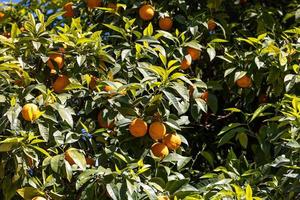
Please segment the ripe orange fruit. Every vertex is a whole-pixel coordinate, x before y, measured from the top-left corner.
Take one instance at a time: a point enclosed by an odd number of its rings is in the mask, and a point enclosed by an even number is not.
[[[190,56],[191,56],[192,60],[196,60],[200,58],[201,51],[197,49],[189,47],[188,47],[187,51]]]
[[[268,96],[265,94],[260,94],[258,100],[259,104],[266,103],[268,102]]]
[[[117,10],[117,4],[115,3],[108,3],[107,6],[107,8],[110,8],[114,10]]]
[[[23,27],[20,27],[20,31],[22,32],[26,32],[26,31],[25,27],[21,26]]]
[[[95,164],[95,160],[89,157],[84,158],[86,159],[86,164],[92,166],[96,165]]]
[[[173,20],[169,17],[161,17],[159,20],[159,25],[160,29],[167,31],[171,30],[173,25]]]
[[[193,96],[194,91],[196,88],[196,86],[194,85],[190,85],[189,88],[189,96]]]
[[[184,58],[181,63],[180,69],[184,70],[188,70],[186,69],[190,68],[191,64],[191,60],[189,60],[186,58]]]
[[[175,150],[179,148],[181,144],[181,139],[179,135],[175,134],[168,134],[164,137],[163,142],[170,150]]]
[[[153,154],[153,155],[162,159],[163,158],[169,154],[169,152],[168,148],[165,144],[157,142],[158,143],[153,144],[151,147],[151,151]]]
[[[210,21],[209,19],[207,23],[208,27],[208,30],[211,31],[215,30],[217,26],[216,22],[212,19],[210,19]]]
[[[102,6],[101,5],[101,0],[87,0],[87,4],[88,8],[94,9],[92,8],[94,8]]]
[[[103,113],[101,110],[98,114],[98,121],[99,127],[104,128],[112,129],[114,125],[114,124],[113,120],[112,122],[108,122],[107,120],[103,118]]]
[[[39,116],[40,115],[40,111],[37,105],[30,103],[26,104],[25,104],[22,109],[21,114],[22,112],[22,117],[27,121],[31,121],[31,122],[36,120]]]
[[[32,168],[34,167],[34,161],[31,157],[27,156],[26,155],[26,159],[29,167]]]
[[[55,81],[52,86],[52,87],[54,91],[54,92],[59,93],[63,92],[63,91],[70,82],[68,76],[64,75],[60,75]]]
[[[242,5],[247,3],[247,0],[241,0],[238,2]]]
[[[141,19],[147,21],[152,20],[155,14],[155,10],[152,6],[148,4],[145,4],[141,6],[139,10],[139,15]]]
[[[97,78],[93,76],[92,76],[90,81],[89,86],[91,90],[95,90],[97,85]]]
[[[236,81],[236,84],[241,88],[248,88],[252,86],[252,80],[248,75],[244,75],[244,76]]]
[[[48,200],[46,198],[39,196],[35,196],[37,197],[32,198],[32,200]]]
[[[0,12],[0,23],[3,19],[4,21],[5,14],[2,12]]]
[[[105,85],[103,88],[104,91],[109,92],[115,90],[115,88],[109,85]]]
[[[205,92],[201,94],[200,98],[204,100],[206,103],[208,101],[208,97],[209,95],[208,91],[205,91]]]
[[[19,86],[20,87],[24,86],[24,81],[21,79],[17,79],[19,80],[15,80],[14,83],[14,84]]]
[[[154,122],[150,125],[149,129],[149,133],[150,137],[154,140],[158,140],[163,138],[165,136],[166,132],[166,128],[164,124],[160,122]]]
[[[49,60],[47,61],[48,67],[51,69],[51,73],[56,73],[56,71],[53,63],[54,61],[60,70],[63,67],[64,61],[63,55],[59,53],[54,53],[49,56]]]
[[[9,32],[5,32],[4,31],[3,36],[9,39],[11,37],[11,33]]]
[[[71,156],[70,155],[69,150],[67,150],[64,154],[64,159],[72,166],[74,163],[75,165],[75,162]]]
[[[169,200],[171,199],[167,196],[158,196],[158,199],[156,200]]]
[[[74,17],[73,6],[72,8],[73,4],[72,2],[68,2],[70,3],[66,3],[63,7],[64,11],[67,11],[64,13],[64,17],[70,17],[70,18]]]
[[[147,123],[143,120],[139,118],[136,118],[130,123],[129,128],[129,132],[135,137],[141,137],[145,136],[145,135],[147,132],[148,127]]]

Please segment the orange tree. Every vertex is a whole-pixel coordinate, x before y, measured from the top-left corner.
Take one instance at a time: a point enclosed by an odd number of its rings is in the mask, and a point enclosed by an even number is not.
[[[218,0],[194,1],[190,0],[150,1],[131,1],[127,0],[109,1],[92,0],[80,1],[33,1],[23,0],[16,4],[0,4],[0,114],[0,199],[111,199],[115,200],[134,199],[293,199],[299,198],[299,127],[300,112],[299,81],[299,5],[296,0],[283,1],[255,0],[226,1]]]

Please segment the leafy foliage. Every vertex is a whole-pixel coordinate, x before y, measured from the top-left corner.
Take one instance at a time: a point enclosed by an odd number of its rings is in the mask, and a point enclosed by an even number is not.
[[[72,1],[72,17],[67,17],[64,7],[67,2],[61,0],[49,1],[34,1],[22,0],[18,4],[0,3],[0,138],[0,199],[31,199],[40,196],[50,199],[105,199],[122,200],[147,199],[154,200],[163,198],[190,200],[199,199],[247,199],[299,199],[300,187],[299,177],[300,117],[299,65],[300,53],[299,34],[300,5],[297,0],[226,1],[218,0],[194,1],[189,0],[151,1],[147,2],[122,0],[101,2],[100,7],[88,8],[88,1]],[[141,118],[149,125],[155,121],[161,121],[166,127],[167,133],[178,134],[182,145],[162,159],[155,156],[150,147],[155,143],[148,134],[143,137],[133,137],[128,130],[134,118]],[[152,20],[144,21],[139,17],[139,8],[145,3],[152,4],[156,12]],[[159,19],[166,16],[172,17],[173,27],[169,32],[159,29]],[[37,105],[40,112],[23,108],[30,103]],[[192,65],[182,68],[182,62],[185,58]],[[245,76],[250,77],[248,81],[242,81]],[[26,121],[24,115],[28,115],[30,119]]]

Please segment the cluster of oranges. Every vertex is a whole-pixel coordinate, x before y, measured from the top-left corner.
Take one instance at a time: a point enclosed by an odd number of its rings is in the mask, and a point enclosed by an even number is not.
[[[181,144],[181,139],[179,135],[171,133],[167,133],[166,127],[163,123],[159,121],[155,121],[150,124],[149,128],[148,130],[148,125],[143,119],[139,118],[134,118],[131,122],[129,126],[129,131],[132,136],[137,137],[141,137],[145,136],[148,132],[150,136],[155,142],[151,147],[151,151],[154,156],[162,159],[163,158],[169,154],[169,150],[175,150],[179,148]]]

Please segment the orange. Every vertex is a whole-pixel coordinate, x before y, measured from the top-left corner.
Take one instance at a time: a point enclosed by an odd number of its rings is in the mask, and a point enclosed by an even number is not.
[[[32,158],[28,156],[26,156],[26,159],[29,167],[32,168],[34,167],[34,162]]]
[[[152,6],[148,4],[145,4],[141,6],[139,10],[139,15],[141,19],[147,21],[152,20],[155,14],[155,10]]]
[[[179,148],[181,144],[181,139],[179,135],[175,134],[168,134],[164,137],[163,142],[170,150],[175,150]]]
[[[189,47],[188,47],[187,51],[190,56],[191,56],[192,60],[198,60],[200,57],[201,51],[197,49]]]
[[[194,91],[196,88],[196,86],[194,85],[190,85],[189,88],[189,96],[193,96]]]
[[[87,0],[87,4],[88,8],[94,9],[92,8],[100,7],[101,5],[101,1],[99,0]]]
[[[260,94],[258,98],[259,105],[260,104],[267,103],[268,102],[268,98],[266,94]]]
[[[160,29],[167,31],[171,30],[173,25],[173,20],[169,17],[163,17],[159,19],[159,25]]]
[[[24,81],[21,79],[17,79],[19,80],[15,80],[14,83],[16,85],[20,87],[23,87],[24,85]]]
[[[30,103],[29,104],[25,104],[22,109],[21,114],[22,112],[22,117],[27,121],[31,121],[31,122],[37,119],[38,119],[40,112],[40,111],[37,105]]]
[[[91,90],[95,90],[97,85],[97,78],[93,76],[92,76],[90,81],[89,86]]]
[[[189,68],[190,68],[191,64],[191,60],[190,60],[186,58],[184,58],[181,63],[180,69],[185,70]]]
[[[4,31],[3,36],[9,39],[11,37],[11,33],[9,32],[5,32]]]
[[[210,21],[209,19],[207,23],[208,27],[208,30],[211,31],[215,30],[217,26],[216,22],[212,19],[210,19]]]
[[[51,73],[56,73],[56,71],[53,63],[54,61],[60,70],[63,67],[64,61],[62,54],[58,53],[54,53],[49,56],[49,60],[47,62],[48,66],[51,70]]]
[[[21,28],[20,26],[20,31],[22,32],[26,32],[26,29],[22,26]]]
[[[104,91],[109,92],[115,90],[115,88],[109,85],[105,85],[103,88]]]
[[[117,10],[117,4],[115,3],[108,3],[107,6],[107,8],[110,8],[114,10]]]
[[[54,91],[54,92],[58,93],[62,93],[63,91],[70,82],[68,76],[64,75],[60,75],[55,81],[52,86]]]
[[[46,198],[39,196],[35,196],[37,197],[32,198],[32,200],[48,200]]]
[[[68,2],[70,3],[66,3],[63,8],[64,10],[65,11],[66,11],[64,14],[65,17],[70,17],[70,18],[74,17],[73,6],[72,8],[73,4],[72,2]]]
[[[89,157],[84,158],[86,159],[86,163],[87,165],[94,166],[95,162],[94,159],[93,159]]]
[[[64,159],[72,166],[74,163],[75,165],[75,162],[72,157],[71,158],[69,151],[68,153],[68,149],[64,154]]]
[[[3,19],[4,21],[5,14],[2,12],[0,12],[0,23]]]
[[[149,130],[150,137],[154,140],[158,140],[161,139],[165,136],[166,132],[166,128],[164,124],[160,122],[154,122],[150,125]]]
[[[168,148],[165,144],[157,142],[158,143],[153,144],[151,147],[151,151],[153,154],[153,155],[162,159],[163,158],[169,154],[169,152]]]
[[[98,121],[99,127],[104,128],[112,129],[114,125],[114,122],[113,121],[109,122],[105,119],[103,117],[103,113],[101,110],[98,114]]]
[[[167,196],[158,196],[157,200],[169,200],[171,199]]]
[[[141,137],[145,136],[145,135],[147,132],[148,127],[147,123],[143,120],[139,118],[136,118],[130,123],[129,128],[129,132],[135,137]]]
[[[204,100],[206,103],[208,100],[208,95],[209,97],[208,91],[205,91],[205,92],[201,94],[200,98]]]
[[[252,82],[251,78],[247,75],[244,75],[244,76],[236,81],[236,84],[241,88],[248,88],[252,86]]]
[[[238,2],[242,5],[247,3],[247,0],[241,0]]]

